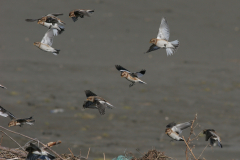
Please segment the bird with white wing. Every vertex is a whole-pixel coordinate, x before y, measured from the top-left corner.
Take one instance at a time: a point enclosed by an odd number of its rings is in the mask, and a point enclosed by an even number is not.
[[[167,56],[171,55],[176,52],[176,51],[179,46],[179,42],[180,41],[176,40],[170,42],[168,41],[170,36],[170,31],[169,27],[165,18],[162,18],[159,30],[157,37],[150,40],[150,44],[151,42],[152,44],[149,49],[146,53],[148,53],[152,51],[157,50],[161,48],[166,49],[167,55]]]
[[[53,39],[55,35],[56,37],[59,33],[60,32],[56,29],[51,28],[51,29],[48,30],[45,34],[41,42],[34,42],[34,45],[42,50],[47,52],[51,52],[55,55],[58,55],[60,51],[61,50],[55,49],[52,47],[51,47],[53,43]]]

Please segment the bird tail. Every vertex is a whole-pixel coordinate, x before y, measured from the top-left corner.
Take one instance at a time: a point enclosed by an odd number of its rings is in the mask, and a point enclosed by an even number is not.
[[[146,84],[147,84],[147,83],[141,80],[139,80],[139,83]]]
[[[78,19],[78,17],[71,17],[74,22],[76,22]]]
[[[94,12],[94,10],[87,10],[87,16],[90,17]]]
[[[167,46],[166,53],[167,51],[167,56],[173,55],[176,51],[179,46],[179,42],[180,41],[176,40],[169,43],[171,44],[168,48]]]
[[[220,148],[222,148],[222,144],[218,141],[217,143]]]
[[[32,117],[26,119],[26,124],[33,125],[35,121],[36,120],[32,119]]]
[[[61,50],[55,49],[57,51],[53,52],[54,55],[58,55],[60,51]]]

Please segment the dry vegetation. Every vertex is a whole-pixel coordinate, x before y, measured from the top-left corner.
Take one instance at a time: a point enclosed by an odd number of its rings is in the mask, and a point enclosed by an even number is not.
[[[61,143],[61,141],[59,142],[50,142],[47,144],[42,143],[42,142],[37,139],[32,138],[17,132],[15,132],[1,126],[0,127],[3,130],[0,130],[1,134],[2,132],[0,143],[0,160],[11,159],[26,159],[27,153],[25,149],[29,144],[31,141],[31,143],[35,143],[43,146],[45,150],[47,150],[52,153],[56,156],[56,160],[62,160],[66,159],[71,160],[79,160],[83,159],[87,160],[90,152],[90,147],[86,157],[82,156],[81,153],[77,156],[74,155],[70,149],[69,150],[70,154],[61,154],[61,155],[57,153],[53,150],[50,148],[53,146]],[[185,152],[186,160],[192,159],[196,160],[200,160],[201,157],[203,153],[208,146],[208,143],[206,146],[203,150],[201,154],[197,157],[194,155],[193,150],[195,146],[192,143],[193,141],[198,139],[199,136],[202,131],[198,134],[196,135],[194,131],[195,128],[199,126],[199,125],[195,123],[197,119],[197,114],[196,114],[191,127],[189,136],[186,140],[183,136],[184,141],[186,145],[186,150]],[[129,160],[160,160],[177,159],[176,157],[174,158],[166,156],[163,152],[152,149],[142,155],[142,157],[138,158],[133,155],[131,156],[125,156],[126,158],[124,159]],[[6,133],[9,132],[16,134],[29,140],[30,140],[29,142],[22,146],[15,140],[10,136]],[[4,137],[8,137],[9,138],[16,143],[19,147],[20,148],[10,148],[2,146],[1,145],[1,144],[4,139]],[[105,155],[103,152],[103,154],[105,160]],[[205,158],[202,159],[205,160]]]

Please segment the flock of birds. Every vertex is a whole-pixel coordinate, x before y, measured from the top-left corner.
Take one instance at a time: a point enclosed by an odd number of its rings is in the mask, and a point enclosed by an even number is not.
[[[33,22],[37,21],[37,23],[42,25],[48,28],[48,30],[45,34],[41,42],[34,42],[34,45],[42,50],[47,52],[51,52],[55,55],[58,55],[60,50],[56,49],[52,47],[54,37],[60,35],[64,30],[64,22],[56,17],[64,14],[57,13],[55,14],[49,14],[40,18],[36,19],[26,19],[27,22]],[[168,56],[176,52],[179,45],[179,41],[177,40],[169,42],[170,32],[169,27],[165,18],[162,18],[159,30],[157,37],[150,40],[152,44],[146,53],[162,48],[165,49]],[[90,90],[86,90],[85,93],[87,98],[83,104],[83,108],[98,109],[100,114],[103,115],[105,114],[105,109],[107,108],[111,109],[115,107],[104,99],[102,97],[98,96]],[[177,124],[173,122],[167,125],[166,128],[165,133],[174,140],[179,141],[183,141],[183,139],[180,135],[183,130],[191,126],[193,121]],[[115,65],[116,69],[121,72],[121,77],[123,77],[132,83],[128,86],[131,87],[136,83],[140,83],[145,84],[147,83],[138,78],[143,76],[146,72],[144,69],[138,72],[133,72],[133,73],[119,65]],[[37,146],[31,143],[26,149],[28,153],[27,160],[46,159],[48,160],[56,158],[44,150],[43,148],[41,149]],[[26,118],[22,118],[18,119],[11,113],[2,107],[0,105],[0,115],[4,117],[9,117],[11,120],[8,126],[20,126],[20,127],[24,124],[33,125],[35,121],[32,117]],[[222,148],[221,140],[217,133],[216,133],[214,129],[206,129],[202,131],[206,136],[206,141],[210,140],[210,144],[213,146],[217,145]],[[84,15],[90,17],[94,10],[89,10],[77,9],[70,12],[69,15],[75,23],[79,17],[84,19]],[[8,89],[2,85],[0,85],[1,88]]]

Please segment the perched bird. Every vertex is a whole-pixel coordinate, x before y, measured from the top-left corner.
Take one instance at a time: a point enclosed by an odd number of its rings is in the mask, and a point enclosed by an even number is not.
[[[210,138],[210,142],[211,146],[216,146],[217,145],[221,148],[222,148],[222,144],[220,143],[221,141],[220,137],[218,136],[214,129],[205,129],[204,131],[203,129],[203,134],[207,135],[206,136],[205,140],[208,141]]]
[[[87,16],[90,17],[91,15],[92,13],[93,15],[94,10],[88,10],[80,9],[76,9],[74,10],[69,13],[69,18],[70,16],[75,23],[78,19],[78,17],[83,18],[85,17],[83,16]]]
[[[14,115],[2,107],[0,105],[0,115],[4,117],[8,117],[12,120],[11,121],[8,125],[9,127],[14,126],[20,126],[20,128],[23,124],[27,123],[25,124],[33,125],[35,121],[35,120],[32,119],[32,117],[28,118],[21,119],[17,119]]]
[[[0,84],[0,87],[4,89],[8,89],[6,87]]]
[[[138,78],[142,77],[145,73],[147,71],[145,70],[144,69],[138,72],[132,73],[126,69],[119,65],[115,65],[116,69],[120,71],[121,73],[121,77],[123,77],[127,79],[128,81],[133,82],[128,86],[130,87],[134,85],[134,84],[138,82],[144,84],[148,84]]]
[[[175,125],[177,124],[173,122],[167,125],[166,128],[165,133],[174,140],[179,141],[185,141],[179,136],[182,132],[182,130],[187,128],[191,126],[193,121],[188,121],[190,122],[187,122]]]
[[[55,159],[55,156],[52,155],[43,149],[41,149],[37,146],[31,143],[30,144],[25,150],[29,153],[28,154],[26,160],[35,160],[40,159],[47,160],[51,160]]]
[[[170,30],[168,26],[167,22],[165,18],[162,18],[159,30],[157,37],[157,38],[152,39],[151,38],[150,43],[153,43],[152,44],[149,49],[146,53],[148,53],[152,51],[156,50],[160,48],[166,49],[167,55],[168,56],[173,54],[177,49],[179,45],[179,41],[177,40],[170,42],[168,42],[170,35]]]
[[[51,23],[53,24],[55,23],[66,24],[58,18],[56,17],[64,14],[60,13],[55,13],[53,14],[49,14],[40,18],[36,19],[25,19],[25,21],[30,22],[32,22],[37,21],[38,23],[39,25],[40,23],[41,22]]]
[[[51,52],[55,55],[58,55],[60,51],[60,50],[52,48],[53,40],[54,36],[57,36],[59,33],[60,32],[56,29],[51,28],[51,29],[48,30],[45,34],[41,42],[34,42],[34,45],[42,50],[47,52]]]
[[[100,97],[95,94],[89,90],[86,90],[85,93],[87,98],[86,102],[85,100],[83,106],[84,110],[86,108],[98,109],[100,114],[103,115],[105,114],[105,108],[113,109],[111,108],[115,107],[107,101]]]

